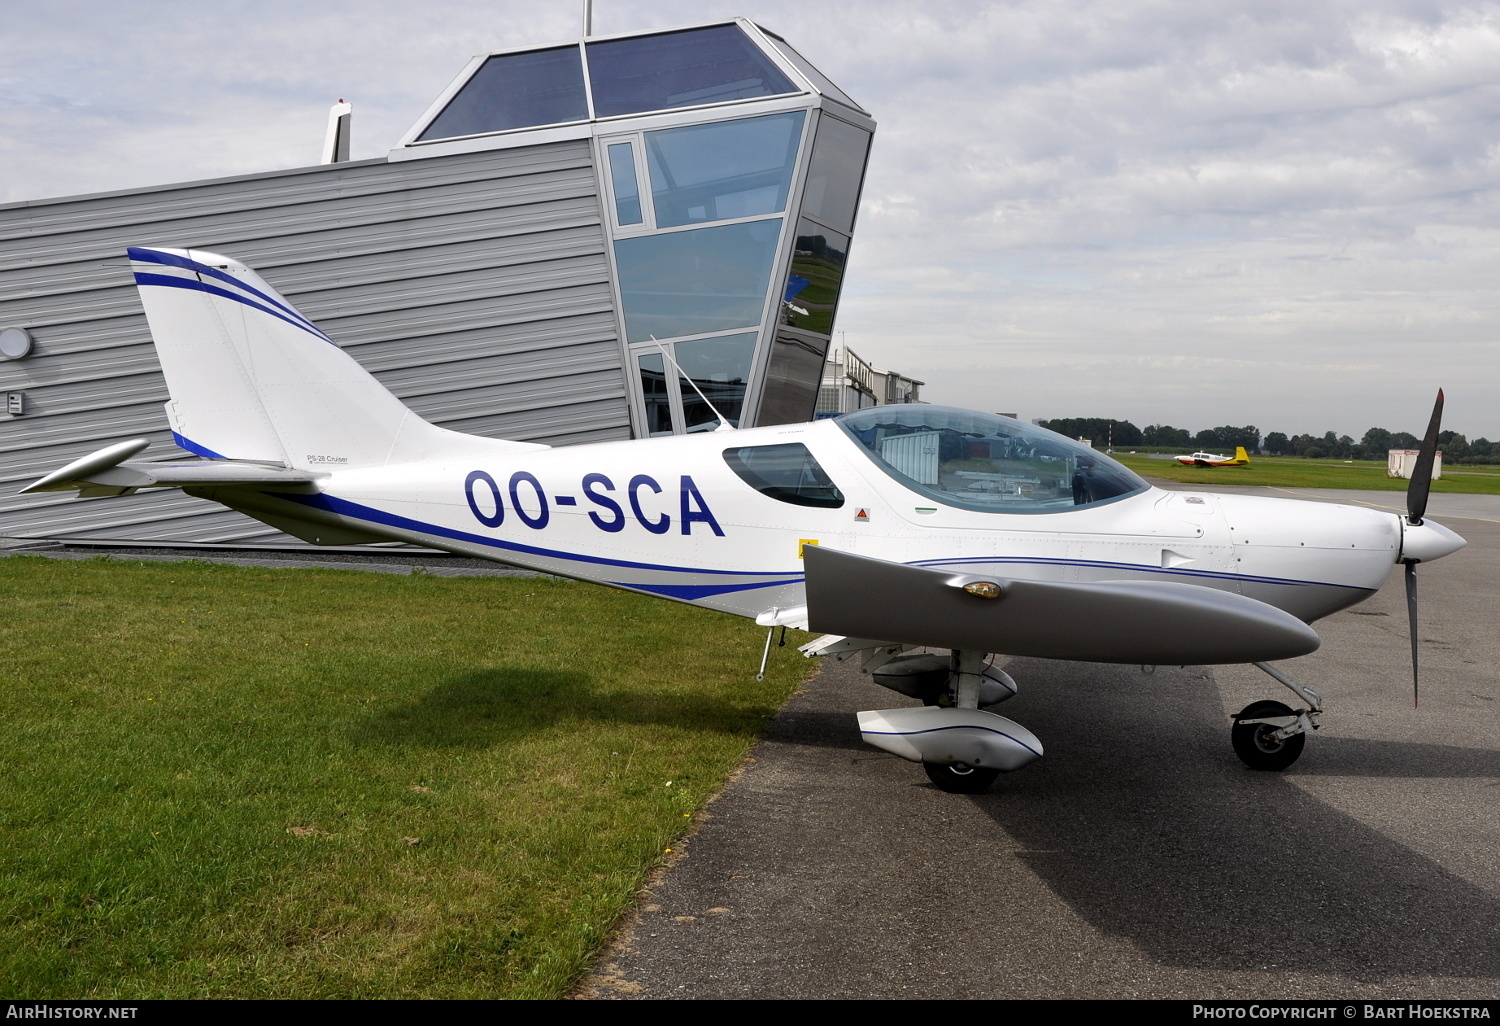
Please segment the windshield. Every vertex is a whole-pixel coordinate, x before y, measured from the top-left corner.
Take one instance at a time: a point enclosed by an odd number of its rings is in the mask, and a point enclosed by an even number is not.
[[[1114,501],[1150,488],[1139,476],[1088,446],[1042,428],[997,415],[919,404],[875,407],[841,416],[834,421],[871,456],[878,467],[906,486],[943,504],[970,510],[1018,514],[1055,512]]]

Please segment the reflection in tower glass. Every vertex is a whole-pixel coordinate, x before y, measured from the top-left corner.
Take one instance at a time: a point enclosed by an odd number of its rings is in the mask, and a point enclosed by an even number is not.
[[[775,338],[767,370],[756,426],[805,422],[813,418],[829,340],[825,337],[780,328]]]
[[[660,353],[643,355],[638,358],[642,390],[645,400],[647,431],[650,436],[672,434],[671,408],[665,369],[665,361]]]
[[[715,338],[679,342],[675,343],[675,358],[684,377],[679,381],[686,431],[705,430],[718,426],[719,421],[709,403],[733,426],[739,426],[757,335],[754,331]]]
[[[831,335],[850,239],[805,219],[799,222],[787,285],[782,304],[782,319],[784,324],[823,334]]]

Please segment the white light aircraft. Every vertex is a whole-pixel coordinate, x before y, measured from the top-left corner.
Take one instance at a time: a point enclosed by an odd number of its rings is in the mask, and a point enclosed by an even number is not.
[[[877,681],[925,704],[858,714],[864,740],[923,765],[938,787],[969,794],[1041,756],[1043,746],[1031,731],[987,709],[1017,692],[1014,680],[988,663],[989,653],[1132,664],[1255,664],[1297,695],[1305,707],[1258,701],[1235,716],[1230,739],[1252,768],[1282,769],[1295,760],[1322,713],[1321,697],[1269,663],[1313,652],[1320,642],[1309,623],[1372,596],[1397,562],[1405,565],[1416,678],[1416,564],[1454,552],[1465,540],[1423,516],[1431,473],[1414,475],[1405,517],[1354,506],[1158,489],[1101,454],[1059,435],[1006,417],[927,405],[884,406],[817,422],[558,448],[461,434],[429,424],[406,407],[251,269],[228,257],[197,250],[133,248],[128,252],[171,396],[166,408],[176,443],[203,458],[187,462],[131,461],[149,442],[123,441],[62,467],[24,491],[77,490],[83,498],[175,486],[320,545],[401,541],[663,597],[751,618],[764,627],[803,627],[825,635],[802,647],[807,655],[860,656]],[[1422,453],[1431,463],[1443,400],[1440,391]]]
[[[1180,455],[1175,457],[1176,462],[1188,466],[1211,467],[1244,466],[1249,464],[1250,460],[1245,448],[1241,446],[1236,448],[1236,456],[1230,457],[1204,452],[1198,452],[1185,456]]]

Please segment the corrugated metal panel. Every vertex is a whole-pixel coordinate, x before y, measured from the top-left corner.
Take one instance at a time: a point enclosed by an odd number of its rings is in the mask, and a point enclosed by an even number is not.
[[[212,542],[296,541],[221,507],[174,492],[101,500],[15,495],[17,488],[60,464],[113,441],[136,436],[153,439],[147,456],[176,456],[161,406],[168,396],[124,254],[127,244],[183,246],[226,252],[254,267],[422,416],[446,427],[486,435],[562,444],[629,438],[629,420],[596,181],[587,141],[575,141],[390,164],[371,161],[0,207],[0,325],[25,325],[37,339],[32,357],[0,364],[0,390],[26,392],[27,414],[0,422],[0,535]]]

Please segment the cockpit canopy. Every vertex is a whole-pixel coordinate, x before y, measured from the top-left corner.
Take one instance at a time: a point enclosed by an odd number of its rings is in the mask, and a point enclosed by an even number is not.
[[[983,512],[1027,514],[1057,512],[1111,502],[1149,489],[1145,480],[1097,451],[1053,432],[1006,417],[946,407],[910,404],[874,407],[837,417],[835,422],[872,457],[878,467],[905,486],[946,505]]]

